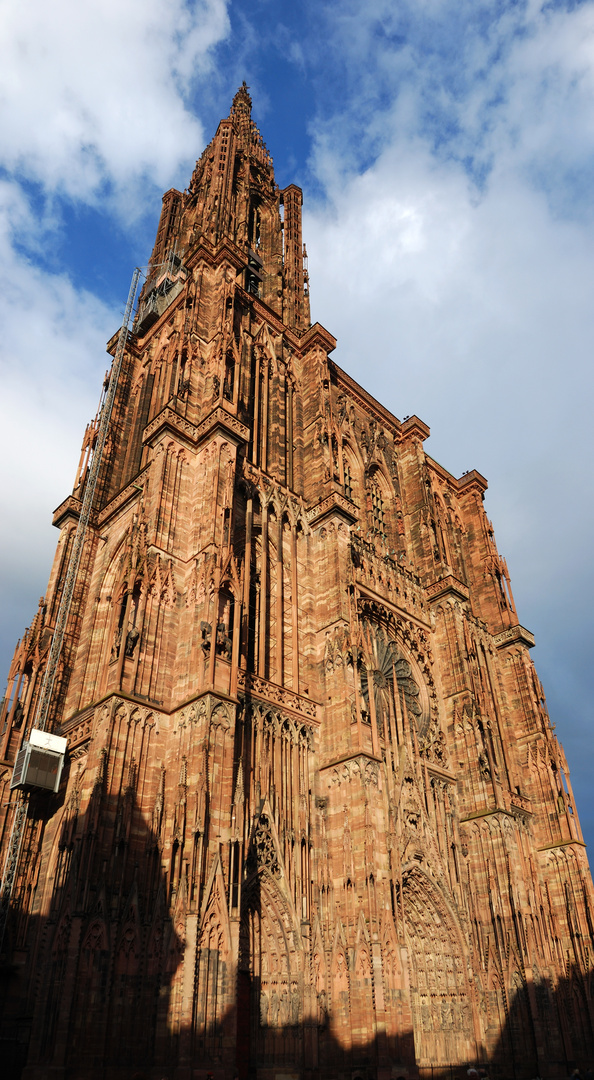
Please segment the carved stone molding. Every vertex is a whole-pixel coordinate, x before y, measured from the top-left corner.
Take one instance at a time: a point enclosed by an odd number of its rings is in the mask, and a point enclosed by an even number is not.
[[[287,688],[279,686],[267,680],[251,674],[242,669],[238,669],[238,688],[245,693],[253,693],[272,704],[280,705],[308,718],[318,721],[319,720],[317,703],[294,692]]]
[[[316,346],[321,347],[327,354],[335,349],[337,344],[336,340],[331,333],[324,328],[319,322],[316,322],[304,332],[299,341],[299,345],[302,355],[306,355],[310,350]]]
[[[518,644],[523,644],[530,648],[534,647],[535,643],[535,639],[533,634],[519,624],[509,628],[494,636],[493,640],[497,649],[501,649]]]
[[[83,503],[73,495],[69,495],[56,509],[53,514],[52,520],[52,524],[59,529],[70,519],[74,521],[78,521]]]
[[[63,737],[67,736],[71,741],[75,735],[80,729],[86,733],[90,731],[92,727],[94,715],[94,707],[90,707],[68,719],[60,728],[59,734]]]
[[[221,406],[217,406],[199,425],[193,425],[169,406],[166,406],[145,429],[142,442],[147,443],[156,437],[162,431],[167,429],[194,449],[219,429],[228,438],[235,442],[249,440],[249,429],[234,416]]]
[[[409,438],[415,438],[421,441],[428,439],[430,435],[430,429],[428,425],[415,415],[412,415],[402,422],[399,442]]]
[[[284,710],[279,710],[263,702],[253,701],[249,707],[249,712],[255,724],[265,730],[271,731],[275,737],[283,737],[287,739],[294,745],[306,745],[310,751],[314,752],[314,729],[300,717],[293,717]]]
[[[488,489],[488,482],[475,468],[466,473],[456,480],[457,487],[460,494],[472,493],[481,495]]]
[[[134,724],[144,728],[151,728],[155,726],[158,716],[154,709],[149,706],[140,704],[131,699],[117,696],[113,698],[111,716],[111,724],[115,721],[116,717],[124,718],[128,725]]]
[[[309,524],[312,525],[317,524],[330,515],[337,513],[342,515],[352,524],[358,520],[359,514],[357,507],[345,496],[338,492],[334,491],[314,507],[309,508],[306,512],[306,516]]]
[[[216,694],[206,693],[181,709],[176,718],[178,729],[206,724],[215,727],[220,727],[225,730],[229,730],[233,717],[235,706],[232,702],[222,699]]]
[[[69,752],[70,759],[73,761],[77,760],[87,755],[89,747],[90,742],[90,738],[89,738],[75,748]]]
[[[256,827],[250,851],[248,855],[247,864],[249,870],[267,870],[274,878],[280,878],[282,873],[279,855],[272,833],[269,819],[265,814],[261,814]]]
[[[320,772],[327,772],[328,787],[349,783],[353,780],[358,779],[366,786],[378,786],[380,762],[364,754],[360,754],[323,767]]]
[[[97,520],[100,527],[117,511],[127,502],[133,498],[142,495],[141,485],[143,476],[148,470],[149,466],[146,466],[144,470],[140,473],[113,499],[106,505],[99,515]]]
[[[441,579],[432,583],[425,588],[425,593],[428,600],[434,602],[448,595],[468,602],[470,593],[467,586],[452,575],[449,575]]]

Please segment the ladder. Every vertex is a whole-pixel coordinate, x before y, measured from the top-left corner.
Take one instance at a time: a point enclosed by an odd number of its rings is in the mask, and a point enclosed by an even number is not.
[[[75,586],[83,550],[116,394],[125,350],[129,334],[129,327],[142,268],[136,267],[133,273],[122,325],[119,334],[116,350],[100,415],[96,438],[86,482],[81,509],[64,583],[33,726],[40,730],[45,730],[48,724],[51,702]],[[21,845],[26,825],[29,796],[28,792],[18,791],[9,843],[0,888],[0,953],[3,945],[12,894],[16,877]]]

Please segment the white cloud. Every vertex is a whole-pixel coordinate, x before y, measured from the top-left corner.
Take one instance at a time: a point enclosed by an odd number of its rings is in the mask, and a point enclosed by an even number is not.
[[[159,0],[58,0],[30,0],[25,6],[13,0],[3,7],[0,58],[0,139],[2,162],[7,169],[78,199],[90,199],[106,182],[120,189],[148,172],[156,185],[165,185],[181,162],[190,161],[203,140],[201,125],[187,107],[186,98],[192,80],[208,71],[211,49],[229,31],[225,0],[198,0],[192,4],[171,0],[164,6]]]
[[[571,734],[560,731],[578,775],[594,768],[586,734],[591,708],[591,665],[583,644],[591,630],[592,447],[590,415],[594,222],[589,205],[593,148],[594,2],[573,6],[482,0],[334,0],[316,11],[315,37],[289,43],[292,58],[321,83],[328,72],[334,110],[312,124],[312,170],[328,196],[326,205],[307,209],[303,232],[309,250],[314,315],[340,337],[336,359],[399,415],[416,412],[433,427],[428,450],[456,474],[476,466],[489,478],[488,506],[502,553],[507,556],[521,619],[541,634],[536,658],[552,707],[571,717]],[[56,196],[104,204],[106,187],[115,191],[112,210],[135,213],[135,200],[177,181],[208,136],[187,106],[192,79],[207,75],[215,44],[228,32],[227,5],[221,0],[187,6],[180,0],[91,0],[87,3],[31,1],[22,9],[12,0],[4,8],[0,54],[0,135],[4,167]],[[51,238],[51,202],[46,203],[47,221],[37,222],[17,185],[0,185],[0,228],[3,394],[0,404],[0,452],[9,463],[0,497],[4,521],[4,613],[10,610],[10,639],[31,618],[56,542],[48,514],[70,489],[85,420],[93,414],[106,359],[103,346],[120,317],[62,275],[46,275],[13,244],[15,231],[29,252]],[[233,66],[262,45],[255,23],[238,7],[240,38]],[[275,93],[264,74],[257,80],[262,108]]]
[[[594,4],[589,1],[569,9],[540,0],[527,3],[453,0],[420,5],[416,0],[402,0],[397,6],[386,0],[372,0],[364,6],[345,0],[325,6],[324,48],[332,50],[332,62],[342,68],[343,81],[334,116],[323,115],[310,128],[319,148],[332,150],[337,168],[357,171],[390,144],[396,135],[414,140],[420,136],[433,145],[439,162],[451,157],[464,163],[470,174],[483,179],[496,159],[531,171],[532,179],[540,179],[559,198],[568,183],[575,194],[576,172],[590,168],[594,143],[594,121],[591,105],[594,76]],[[319,170],[321,163],[314,154],[314,167]]]
[[[0,509],[3,525],[0,535],[0,587],[2,594],[2,642],[6,661],[17,635],[32,618],[38,595],[45,587],[57,536],[50,523],[51,511],[71,490],[85,422],[95,414],[103,374],[109,363],[104,344],[119,324],[120,316],[88,291],[74,286],[66,273],[47,272],[39,258],[50,253],[67,209],[75,203],[94,203],[125,218],[144,210],[142,200],[175,181],[177,172],[194,160],[204,141],[201,123],[187,105],[193,86],[210,71],[212,48],[229,32],[226,0],[169,1],[165,6],[155,0],[54,0],[53,4],[32,0],[24,6],[11,0],[2,7],[0,34],[0,163],[6,174],[0,185],[0,372],[3,386],[0,401]],[[38,195],[34,212],[25,183],[33,181]]]
[[[594,4],[556,10],[539,3],[502,7],[486,3],[467,10],[458,43],[430,37],[430,19],[451,31],[461,4],[367,5],[355,27],[353,4],[338,4],[326,11],[336,30],[334,50],[346,52],[348,72],[338,114],[311,128],[315,142],[311,164],[330,201],[305,211],[304,235],[308,246],[314,315],[339,338],[336,360],[399,416],[417,412],[433,429],[427,450],[455,474],[476,466],[491,483],[485,500],[502,553],[508,559],[520,620],[537,632],[536,661],[586,809],[594,758],[590,742],[592,669],[584,644],[594,631],[591,604],[594,576],[590,551],[594,520],[591,467],[594,449],[591,423],[594,251],[591,175],[594,141],[591,101],[594,78]]]
[[[389,5],[381,1],[361,10],[350,2],[334,5],[325,12],[335,31],[334,49],[346,53],[350,77],[338,115],[316,128],[312,165],[331,202],[310,212],[304,230],[309,249],[313,302],[321,320],[341,336],[338,360],[373,381],[380,397],[392,385],[395,411],[447,414],[447,436],[435,434],[454,457],[450,467],[503,470],[511,483],[509,497],[516,506],[526,505],[526,490],[537,488],[542,496],[539,524],[547,553],[563,543],[563,516],[551,515],[546,493],[554,479],[575,494],[574,529],[565,543],[567,566],[582,540],[576,525],[590,522],[590,512],[576,493],[590,483],[587,462],[591,449],[587,394],[592,385],[590,346],[594,329],[590,290],[594,267],[594,228],[590,214],[584,217],[577,176],[594,155],[594,127],[591,104],[594,75],[594,3],[569,11],[536,2],[524,5],[464,4]],[[359,130],[368,116],[375,136],[381,133],[376,160],[361,174],[353,168],[352,133]],[[431,97],[457,123],[445,126],[438,146],[425,112]],[[477,189],[467,163],[472,151],[490,162],[486,182]],[[559,416],[571,416],[572,439],[558,442]],[[368,101],[369,85],[377,75],[377,98]],[[388,90],[383,109],[376,102]]]
[[[118,324],[118,316],[90,294],[74,288],[66,276],[46,274],[27,258],[14,250],[12,229],[24,240],[39,228],[17,184],[0,182],[0,321],[2,326],[0,420],[0,521],[0,592],[2,596],[2,641],[7,659],[18,636],[33,616],[39,593],[44,590],[58,533],[51,527],[51,512],[71,490],[86,419],[93,419],[103,376],[110,359],[105,353],[105,343]]]

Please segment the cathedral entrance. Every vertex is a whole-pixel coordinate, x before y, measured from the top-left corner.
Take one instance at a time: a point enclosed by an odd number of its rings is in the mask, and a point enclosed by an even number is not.
[[[440,1067],[474,1060],[476,1056],[470,993],[459,932],[451,915],[436,888],[421,870],[411,869],[403,879],[403,897],[410,970],[412,1011],[416,1062],[421,1067]]]
[[[302,1022],[303,1016],[303,952],[298,924],[291,899],[283,887],[283,874],[279,866],[270,821],[263,813],[259,819],[252,848],[253,862],[259,864],[258,870],[247,880],[243,890],[239,957],[237,1062],[239,1079],[243,1080],[280,1069],[287,1073],[297,1073],[301,1071],[304,1055]]]

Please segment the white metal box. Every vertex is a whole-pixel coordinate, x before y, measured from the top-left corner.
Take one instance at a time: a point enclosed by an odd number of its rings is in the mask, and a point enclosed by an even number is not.
[[[44,731],[33,729],[30,733],[28,741],[24,743],[17,756],[11,782],[11,788],[37,787],[55,792],[58,790],[66,752],[67,740]]]

